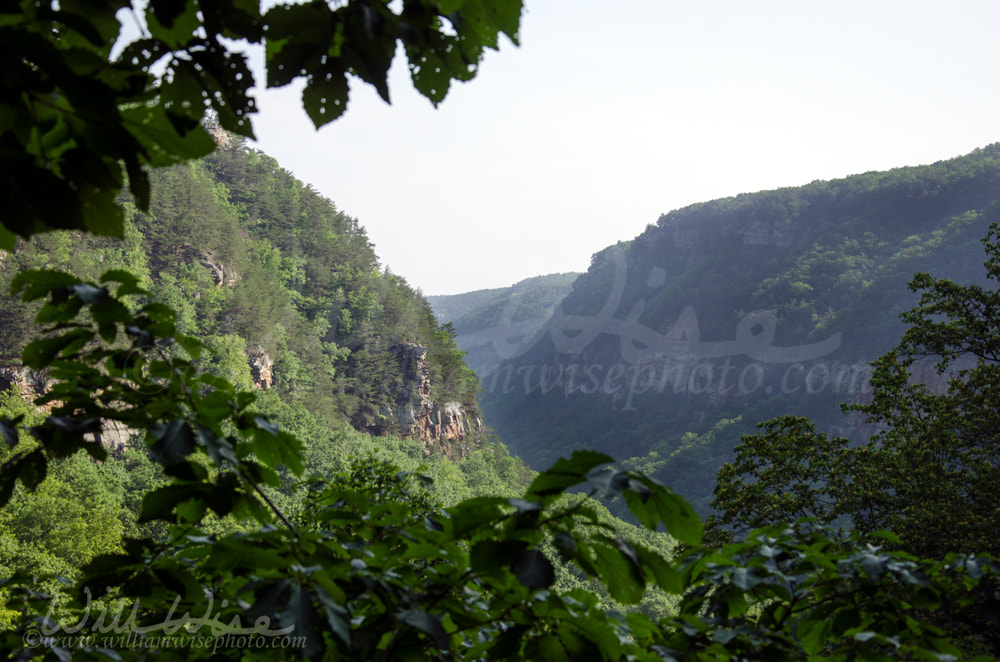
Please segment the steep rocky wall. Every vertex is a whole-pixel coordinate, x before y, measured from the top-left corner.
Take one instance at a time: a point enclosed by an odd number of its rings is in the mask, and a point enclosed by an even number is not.
[[[0,367],[0,392],[16,389],[27,403],[31,403],[47,391],[51,382],[44,374],[18,365]]]
[[[431,398],[432,386],[426,356],[428,348],[412,343],[401,343],[390,348],[393,354],[400,363],[404,377],[404,383],[393,405],[368,412],[360,426],[364,431],[377,435],[394,434],[419,440],[428,454],[433,450],[438,450],[447,457],[463,457],[480,443],[483,430],[483,423],[477,412],[469,412],[460,402],[436,402]]]
[[[253,381],[256,388],[261,389],[270,389],[273,385],[273,370],[274,360],[265,350],[261,345],[256,344],[252,344],[247,347],[247,359]]]

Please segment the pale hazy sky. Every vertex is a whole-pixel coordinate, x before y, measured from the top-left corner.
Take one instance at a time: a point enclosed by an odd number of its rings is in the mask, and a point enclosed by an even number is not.
[[[363,223],[384,265],[430,295],[506,286],[531,275],[587,269],[591,254],[619,240],[631,239],[666,211],[704,200],[954,157],[1000,140],[1000,1],[797,1],[526,0],[518,49],[505,41],[500,52],[488,52],[475,81],[454,86],[438,110],[412,89],[403,59],[398,59],[390,81],[393,105],[388,107],[365,84],[355,84],[347,114],[317,133],[299,106],[300,87],[258,93],[257,146]]]

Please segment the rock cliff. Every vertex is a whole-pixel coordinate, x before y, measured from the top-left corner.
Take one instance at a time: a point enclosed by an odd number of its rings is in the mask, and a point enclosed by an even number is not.
[[[36,399],[44,395],[51,386],[53,382],[45,373],[28,369],[22,366],[13,365],[0,368],[0,392],[14,390],[27,403],[34,404]],[[129,447],[132,436],[143,434],[138,430],[129,428],[116,421],[104,420],[100,437],[101,443],[113,453],[120,453]],[[50,403],[36,408],[48,414],[56,403]]]
[[[382,435],[392,434],[418,439],[428,455],[436,449],[447,457],[463,457],[481,442],[483,423],[477,412],[458,402],[436,402],[432,397],[432,386],[427,356],[428,348],[414,343],[400,343],[391,348],[392,354],[400,364],[404,378],[394,404],[366,412],[358,427],[371,434]]]
[[[26,402],[31,403],[47,391],[51,381],[46,375],[40,372],[34,371],[19,365],[12,365],[0,367],[0,393],[13,389],[17,391]]]
[[[260,345],[256,344],[252,344],[247,347],[247,359],[253,381],[256,388],[261,389],[270,389],[273,385],[273,367],[274,361],[270,354]]]

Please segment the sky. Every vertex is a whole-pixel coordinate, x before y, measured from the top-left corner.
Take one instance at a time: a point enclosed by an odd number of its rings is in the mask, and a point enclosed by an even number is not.
[[[635,237],[662,214],[700,201],[947,159],[1000,140],[1000,3],[995,0],[818,1],[525,0],[518,48],[504,39],[499,52],[488,51],[473,82],[455,85],[437,110],[413,89],[402,56],[390,74],[391,107],[364,83],[354,84],[347,114],[317,132],[300,106],[301,85],[258,92],[257,146],[365,226],[383,265],[429,296],[508,286],[533,275],[587,270],[591,255],[609,245]]]

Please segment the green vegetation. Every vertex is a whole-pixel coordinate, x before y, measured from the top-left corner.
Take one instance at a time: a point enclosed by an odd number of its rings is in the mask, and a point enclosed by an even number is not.
[[[1000,418],[996,389],[1000,367],[1000,315],[1000,228],[994,223],[984,241],[988,258],[985,265],[991,287],[966,286],[918,272],[909,287],[921,295],[917,306],[903,315],[908,327],[895,347],[876,362],[871,403],[846,405],[845,410],[861,412],[880,429],[865,445],[851,446],[846,439],[819,434],[809,420],[787,417],[762,424],[760,433],[745,436],[734,461],[720,469],[712,505],[719,514],[709,519],[711,538],[720,543],[770,523],[810,517],[824,523],[837,521],[875,542],[879,531],[892,530],[894,538],[876,542],[920,556],[940,558],[951,552],[999,554],[997,531],[1000,527],[1000,499],[995,488],[1000,482],[1000,456],[995,437]],[[984,594],[972,608],[950,605],[933,617],[953,632],[995,654],[1000,648],[1000,634],[991,615],[997,595]],[[937,394],[911,375],[916,360],[935,356],[934,370],[940,375],[955,363],[966,366],[948,381],[947,391]]]
[[[841,513],[866,523],[849,532],[812,522],[776,523],[720,548],[702,546],[702,521],[690,504],[639,470],[617,468],[606,454],[581,450],[534,476],[498,445],[475,449],[459,463],[428,456],[416,441],[366,438],[337,421],[389,403],[400,379],[387,352],[395,342],[426,341],[431,375],[444,395],[469,393],[474,385],[449,332],[396,276],[381,272],[360,228],[263,157],[236,144],[196,164],[176,165],[213,149],[199,122],[210,106],[224,129],[249,134],[251,72],[222,38],[266,42],[270,85],[307,78],[303,104],[318,125],[344,112],[350,72],[388,96],[384,75],[401,40],[416,88],[437,104],[453,79],[471,79],[484,48],[516,33],[521,3],[512,0],[278,5],[261,16],[253,4],[152,2],[143,10],[146,34],[109,63],[121,2],[22,3],[0,12],[0,48],[5,61],[0,128],[4,245],[61,226],[77,234],[49,234],[3,258],[12,300],[3,306],[5,356],[49,381],[30,405],[16,389],[0,399],[0,621],[0,648],[13,659],[245,658],[718,660],[723,659],[996,659],[996,638],[978,625],[997,616],[999,563],[979,551],[995,527],[995,453],[996,292],[918,276],[914,287],[926,291],[902,343],[877,366],[875,400],[856,409],[886,425],[883,435],[857,463],[846,502],[825,467],[845,449],[796,418],[773,424],[763,434],[790,444],[778,475],[761,463],[742,463],[736,473],[793,481],[789,503],[761,490],[757,504],[737,504],[734,517],[774,517],[813,509],[824,520]],[[791,280],[738,281],[764,298],[784,291],[805,297],[780,314],[793,330],[805,314],[836,326],[840,308],[810,307],[809,288],[820,282],[840,301],[880,260],[848,259],[812,243],[789,271]],[[923,352],[941,355],[944,364],[971,352],[979,362],[943,396],[910,384],[906,372]],[[930,247],[951,247],[994,209],[945,210],[956,226],[908,241],[884,265],[900,270]],[[913,214],[939,203],[931,189],[905,176],[873,179],[885,185],[865,209],[897,208],[926,193]],[[733,417],[659,448],[667,461],[718,441],[743,423]],[[253,391],[245,354],[279,353],[278,389]],[[974,194],[993,171],[984,165],[940,184]],[[640,527],[622,527],[590,497],[618,498]],[[614,257],[605,254],[589,275],[599,281],[615,275]],[[996,230],[989,238],[989,277],[1000,277]],[[593,307],[593,289],[574,292],[577,311]],[[849,271],[843,292],[828,265]],[[126,449],[104,442],[123,433],[131,438]],[[667,282],[663,266],[640,283]],[[822,441],[815,463],[801,446]],[[887,481],[873,492],[859,482],[875,477]],[[634,300],[638,285],[631,281],[620,292]],[[901,528],[899,534],[871,530],[884,523]],[[758,201],[734,207],[753,216]],[[150,175],[143,165],[177,167]],[[674,551],[661,529],[687,548]],[[958,553],[940,541],[958,535]],[[118,198],[127,175],[132,198]]]
[[[866,445],[852,446],[846,440],[817,433],[809,420],[787,417],[769,422],[756,435],[747,435],[736,449],[736,461],[721,468],[713,506],[719,511],[718,528],[745,532],[769,522],[814,517],[825,523],[847,517],[851,527],[866,534],[890,528],[909,552],[926,556],[940,556],[950,551],[999,553],[995,532],[1000,526],[1000,503],[995,489],[1000,463],[994,438],[997,423],[998,317],[1000,297],[995,285],[1000,278],[1000,232],[994,224],[984,242],[988,258],[985,265],[992,287],[966,286],[918,272],[909,286],[921,295],[918,305],[903,316],[909,326],[894,349],[876,361],[872,381],[874,392],[869,404],[849,404],[844,410],[861,412],[878,430]],[[934,371],[940,375],[956,363],[963,368],[948,380],[947,389],[937,394],[911,375],[914,364],[925,357],[935,357]]]
[[[1,430],[13,447],[5,462],[0,494],[8,508],[23,489],[44,508],[44,486],[66,460],[111,462],[96,434],[110,420],[144,432],[150,459],[163,471],[142,496],[137,525],[166,528],[166,536],[141,531],[108,553],[102,537],[90,542],[73,588],[56,610],[37,582],[19,571],[4,582],[4,616],[15,628],[0,639],[5,648],[46,656],[132,657],[154,648],[157,655],[196,658],[219,654],[257,657],[462,658],[572,659],[585,654],[598,659],[725,659],[743,656],[793,660],[809,655],[859,659],[967,657],[966,639],[955,639],[925,616],[996,607],[990,597],[1000,566],[987,557],[949,554],[937,562],[868,546],[854,535],[809,525],[770,527],[717,551],[701,546],[701,520],[681,497],[640,473],[609,467],[609,456],[583,451],[533,478],[520,497],[478,496],[443,509],[408,473],[375,458],[359,460],[335,473],[312,477],[290,493],[282,485],[307,469],[301,443],[255,407],[255,396],[196,368],[203,344],[177,331],[176,314],[158,302],[129,307],[130,298],[148,296],[135,278],[118,270],[91,284],[55,271],[25,272],[13,284],[26,300],[44,300],[40,313],[51,331],[24,349],[25,363],[58,377],[45,399],[52,413],[26,431],[23,419],[5,422]],[[675,563],[647,536],[623,536],[585,499],[565,496],[568,489],[583,484],[595,495],[620,496],[643,528],[663,528],[690,548]],[[556,578],[559,565],[564,578],[588,578],[619,604],[639,604],[650,585],[680,599],[657,610],[618,611],[586,588],[568,588]],[[127,612],[126,640],[110,636],[105,614]],[[7,526],[31,532],[30,523],[15,517]],[[189,616],[177,627],[178,606]]]
[[[458,334],[464,334],[518,322],[539,320],[544,321],[551,314],[551,310],[571,291],[573,282],[581,275],[577,273],[564,273],[532,277],[521,281],[509,287],[483,290],[455,295],[429,296],[428,300],[439,319],[445,322],[451,322]]]
[[[630,458],[628,466],[643,467],[662,482],[674,486],[707,516],[715,474],[744,434],[752,433],[756,423],[785,415],[811,418],[819,430],[861,441],[870,434],[859,412],[847,419],[839,412],[842,401],[864,402],[870,395],[867,364],[889,349],[903,331],[899,316],[917,300],[905,287],[914,272],[932,272],[958,283],[983,283],[979,242],[991,223],[1000,221],[1000,144],[952,160],[712,201],[670,212],[634,240],[601,251],[562,303],[563,319],[554,317],[531,350],[482,375],[484,416],[510,449],[538,469],[575,449],[586,448]],[[639,332],[679,340],[692,331],[703,346],[742,340],[742,349],[714,357],[683,347],[637,359],[625,350],[641,353],[647,338]],[[755,330],[739,326],[751,314],[765,313],[773,323],[773,336],[760,336],[775,352],[773,358],[755,358],[744,353]],[[789,358],[782,348],[806,347],[839,338],[837,348],[810,359]],[[593,338],[583,347],[566,348],[572,335]]]
[[[370,84],[388,102],[388,72],[399,42],[403,47],[415,88],[435,105],[444,99],[453,80],[472,80],[486,49],[497,49],[501,33],[516,43],[521,11],[521,0],[501,0],[440,3],[423,0],[409,0],[399,7],[367,0],[330,5],[324,2],[273,5],[263,14],[257,2],[181,3],[156,0],[137,7],[128,0],[70,0],[54,3],[20,0],[0,7],[0,58],[9,65],[0,85],[4,113],[0,124],[2,225],[0,247],[10,250],[16,234],[25,237],[52,228],[81,229],[100,235],[123,236],[125,215],[116,200],[125,182],[142,212],[151,204],[147,166],[164,167],[209,154],[216,145],[201,123],[207,111],[215,114],[222,129],[252,138],[251,115],[257,110],[251,94],[256,82],[244,52],[231,47],[233,41],[264,45],[267,85],[276,88],[304,78],[303,107],[317,128],[336,119],[348,108],[348,75]],[[123,31],[117,15],[120,11],[142,31],[138,35]]]
[[[498,349],[513,351],[521,343],[528,347],[536,332],[541,329],[568,292],[579,274],[567,273],[539,276],[523,280],[510,287],[485,290],[456,295],[427,297],[438,319],[452,327],[459,347],[466,353],[465,362],[480,375],[487,374],[502,358],[507,358],[508,354],[498,353]]]
[[[152,193],[149,211],[144,213],[125,200],[125,243],[83,234],[46,234],[18,244],[0,266],[0,305],[5,321],[0,357],[10,364],[38,332],[30,322],[36,310],[8,293],[10,280],[23,268],[65,269],[89,279],[112,267],[135,273],[153,297],[178,311],[178,327],[184,333],[197,335],[213,348],[213,358],[202,366],[248,389],[252,380],[246,356],[267,357],[272,363],[273,388],[287,400],[301,403],[330,422],[346,420],[361,428],[380,411],[408,398],[408,383],[417,379],[389,350],[397,344],[412,343],[426,347],[433,399],[439,402],[457,401],[476,412],[478,382],[462,361],[452,336],[435,320],[428,303],[402,278],[383,270],[361,225],[267,157],[236,140],[202,160],[155,171],[149,177]]]

